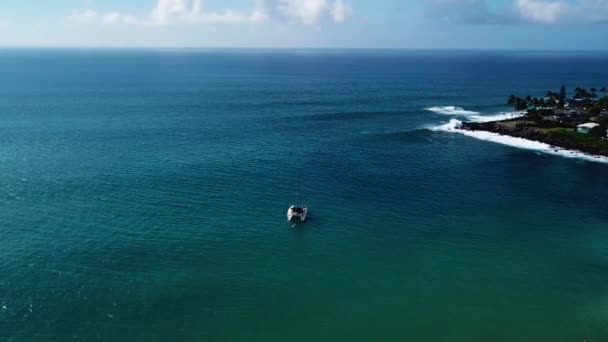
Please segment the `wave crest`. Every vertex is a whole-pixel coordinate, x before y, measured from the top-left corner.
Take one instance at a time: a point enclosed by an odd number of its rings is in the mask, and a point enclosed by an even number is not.
[[[527,113],[519,111],[521,112],[502,112],[497,114],[489,115],[472,115],[467,117],[468,121],[475,122],[484,123],[482,122],[501,121],[516,118],[522,117]]]
[[[437,106],[433,107],[425,108],[425,110],[440,114],[454,116],[462,117],[467,119],[467,121],[474,122],[481,122],[500,121],[520,117],[525,115],[525,111],[511,112],[501,112],[496,114],[490,115],[481,115],[481,113],[475,111],[465,110],[464,108],[455,106]]]
[[[447,123],[442,125],[431,127],[429,127],[430,130],[435,131],[441,131],[452,132],[458,130],[460,130],[462,126],[462,121],[456,119],[452,119]]]
[[[480,112],[465,110],[464,108],[455,106],[435,106],[433,107],[425,108],[425,110],[440,114],[461,116],[476,115]]]
[[[480,140],[492,142],[528,150],[536,151],[547,154],[563,157],[595,162],[608,163],[608,157],[592,155],[578,151],[559,148],[541,142],[503,135],[496,133],[484,131],[471,131],[462,129],[462,120],[451,119],[448,123],[430,128],[434,131],[441,131],[453,133],[458,133],[466,136],[475,138]]]

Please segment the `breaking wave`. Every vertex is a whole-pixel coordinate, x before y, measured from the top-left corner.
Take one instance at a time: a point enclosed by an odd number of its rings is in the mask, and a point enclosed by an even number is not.
[[[486,131],[470,131],[461,129],[462,125],[462,121],[453,118],[449,123],[429,128],[434,131],[441,131],[460,134],[478,139],[515,147],[523,149],[536,151],[552,155],[569,158],[574,158],[582,160],[595,162],[608,163],[608,157],[591,155],[578,151],[558,148],[545,143],[500,134]]]
[[[467,116],[468,121],[474,122],[478,122],[482,123],[484,122],[499,121],[515,118],[521,117],[525,115],[525,112],[505,112],[491,115],[473,115]]]
[[[436,106],[434,107],[425,108],[425,110],[440,114],[466,118],[469,122],[485,122],[506,120],[508,119],[520,117],[526,114],[523,112],[503,112],[491,115],[481,115],[479,112],[467,110],[461,107],[451,106]]]
[[[436,106],[427,108],[424,109],[435,113],[447,115],[462,116],[475,115],[479,114],[479,112],[471,111],[466,110],[461,107],[451,106]]]

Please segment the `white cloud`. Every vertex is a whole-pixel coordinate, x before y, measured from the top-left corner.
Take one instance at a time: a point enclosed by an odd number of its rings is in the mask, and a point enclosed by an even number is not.
[[[161,25],[167,24],[173,22],[180,21],[194,23],[211,23],[215,24],[228,23],[234,23],[257,22],[265,21],[268,17],[263,2],[257,1],[255,7],[251,12],[244,12],[227,9],[221,12],[213,12],[204,10],[203,4],[201,0],[158,0],[157,4],[150,16],[151,23]]]
[[[323,17],[328,16],[336,23],[343,23],[352,13],[352,8],[341,0],[330,3],[326,0],[278,0],[276,7],[279,13],[289,18],[295,19],[304,24],[310,25],[319,23]]]
[[[157,4],[153,11],[151,15],[152,20],[157,23],[162,24],[168,23],[168,22],[177,17],[191,16],[196,12],[200,11],[200,3],[201,2],[195,1],[191,4],[189,0],[158,0]],[[195,6],[199,6],[197,9]]]
[[[77,10],[72,12],[72,14],[67,17],[68,21],[81,24],[105,23],[106,24],[136,24],[139,22],[137,18],[133,16],[129,15],[124,15],[117,12],[104,13],[100,13],[94,10],[90,9],[83,10]]]
[[[346,4],[341,0],[337,0],[333,5],[331,12],[333,20],[337,23],[341,23],[345,21],[346,19],[352,15],[352,8],[347,4]]]
[[[135,17],[130,15],[124,15],[116,12],[112,12],[107,14],[106,14],[102,17],[102,21],[105,23],[110,24],[130,24],[128,25],[137,24],[139,20]]]
[[[579,0],[572,2],[568,2],[564,0],[515,0],[515,6],[516,10],[523,19],[531,22],[549,24],[562,22],[577,23],[587,23],[608,22],[608,0]]]
[[[91,9],[79,10],[74,11],[66,18],[71,22],[82,24],[104,23],[105,24],[131,24],[154,25],[165,25],[178,22],[187,23],[201,23],[220,24],[243,23],[256,23],[265,21],[269,18],[263,0],[257,0],[253,9],[249,12],[237,11],[230,9],[226,9],[220,12],[208,11],[204,9],[202,0],[158,0],[154,8],[149,15],[138,17],[133,15],[116,12],[101,13]]]
[[[307,0],[254,0],[253,10],[247,11],[240,11],[229,9],[225,9],[221,11],[209,11],[204,7],[203,0],[157,0],[155,7],[150,11],[148,15],[138,16],[116,12],[102,13],[89,8],[75,11],[66,18],[71,22],[82,24],[102,23],[107,24],[136,24],[152,26],[161,26],[175,23],[226,24],[249,23],[259,23],[269,20],[272,14],[292,19],[303,24],[310,25],[317,24],[326,17],[337,23],[341,23],[347,20],[352,14],[353,10],[344,0]]]
[[[96,11],[89,9],[85,9],[87,10],[77,10],[72,12],[67,18],[69,21],[73,22],[86,24],[95,22],[99,19],[99,15]]]
[[[515,5],[517,10],[522,18],[532,22],[545,23],[554,23],[564,16],[573,11],[571,10],[567,4],[560,1],[527,0],[516,0]]]
[[[568,23],[587,23],[608,22],[608,0],[511,0],[511,6],[499,7],[489,7],[486,0],[424,0],[427,17],[447,21],[474,24],[511,24],[525,22],[541,24]]]
[[[582,10],[579,11],[580,16],[584,17],[586,20],[594,22],[608,22],[608,0],[581,0],[581,6]]]
[[[327,4],[326,0],[279,0],[277,7],[279,12],[288,17],[294,18],[305,24],[314,24],[318,22],[327,9]]]

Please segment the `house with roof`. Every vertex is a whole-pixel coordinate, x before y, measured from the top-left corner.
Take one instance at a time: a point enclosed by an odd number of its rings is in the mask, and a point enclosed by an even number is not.
[[[580,133],[586,134],[590,133],[593,129],[600,126],[599,124],[595,123],[586,123],[577,126],[577,132]]]

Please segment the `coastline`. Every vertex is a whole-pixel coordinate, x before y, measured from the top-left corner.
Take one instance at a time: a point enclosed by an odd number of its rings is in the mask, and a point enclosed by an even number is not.
[[[479,122],[463,122],[457,119],[451,119],[448,123],[438,126],[430,128],[432,130],[459,134],[479,140],[485,141],[517,148],[560,157],[600,163],[608,164],[608,156],[579,150],[577,145],[571,148],[554,144],[550,144],[550,139],[545,139],[548,137],[540,137],[545,141],[534,140],[535,136],[528,134],[511,135],[503,129],[499,127],[492,127],[492,125],[501,124],[508,122],[517,121],[517,119]],[[485,128],[489,130],[482,130]]]
[[[460,129],[471,131],[484,131],[543,143],[555,148],[576,151],[596,156],[608,157],[608,143],[599,145],[589,141],[579,140],[575,140],[567,136],[554,134],[549,134],[544,130],[539,129],[535,127],[523,126],[518,125],[523,121],[520,119],[514,119],[510,120],[485,122],[463,122]]]
[[[513,118],[515,119],[479,122],[464,122],[459,120],[453,119],[447,124],[438,127],[433,130],[444,131],[463,134],[467,136],[481,140],[488,141],[524,149],[531,150],[563,157],[580,159],[595,162],[608,163],[608,147],[597,148],[598,146],[572,141],[572,139],[545,133],[533,127],[518,127],[516,123],[521,122],[523,118]],[[605,145],[608,146],[608,140]]]

